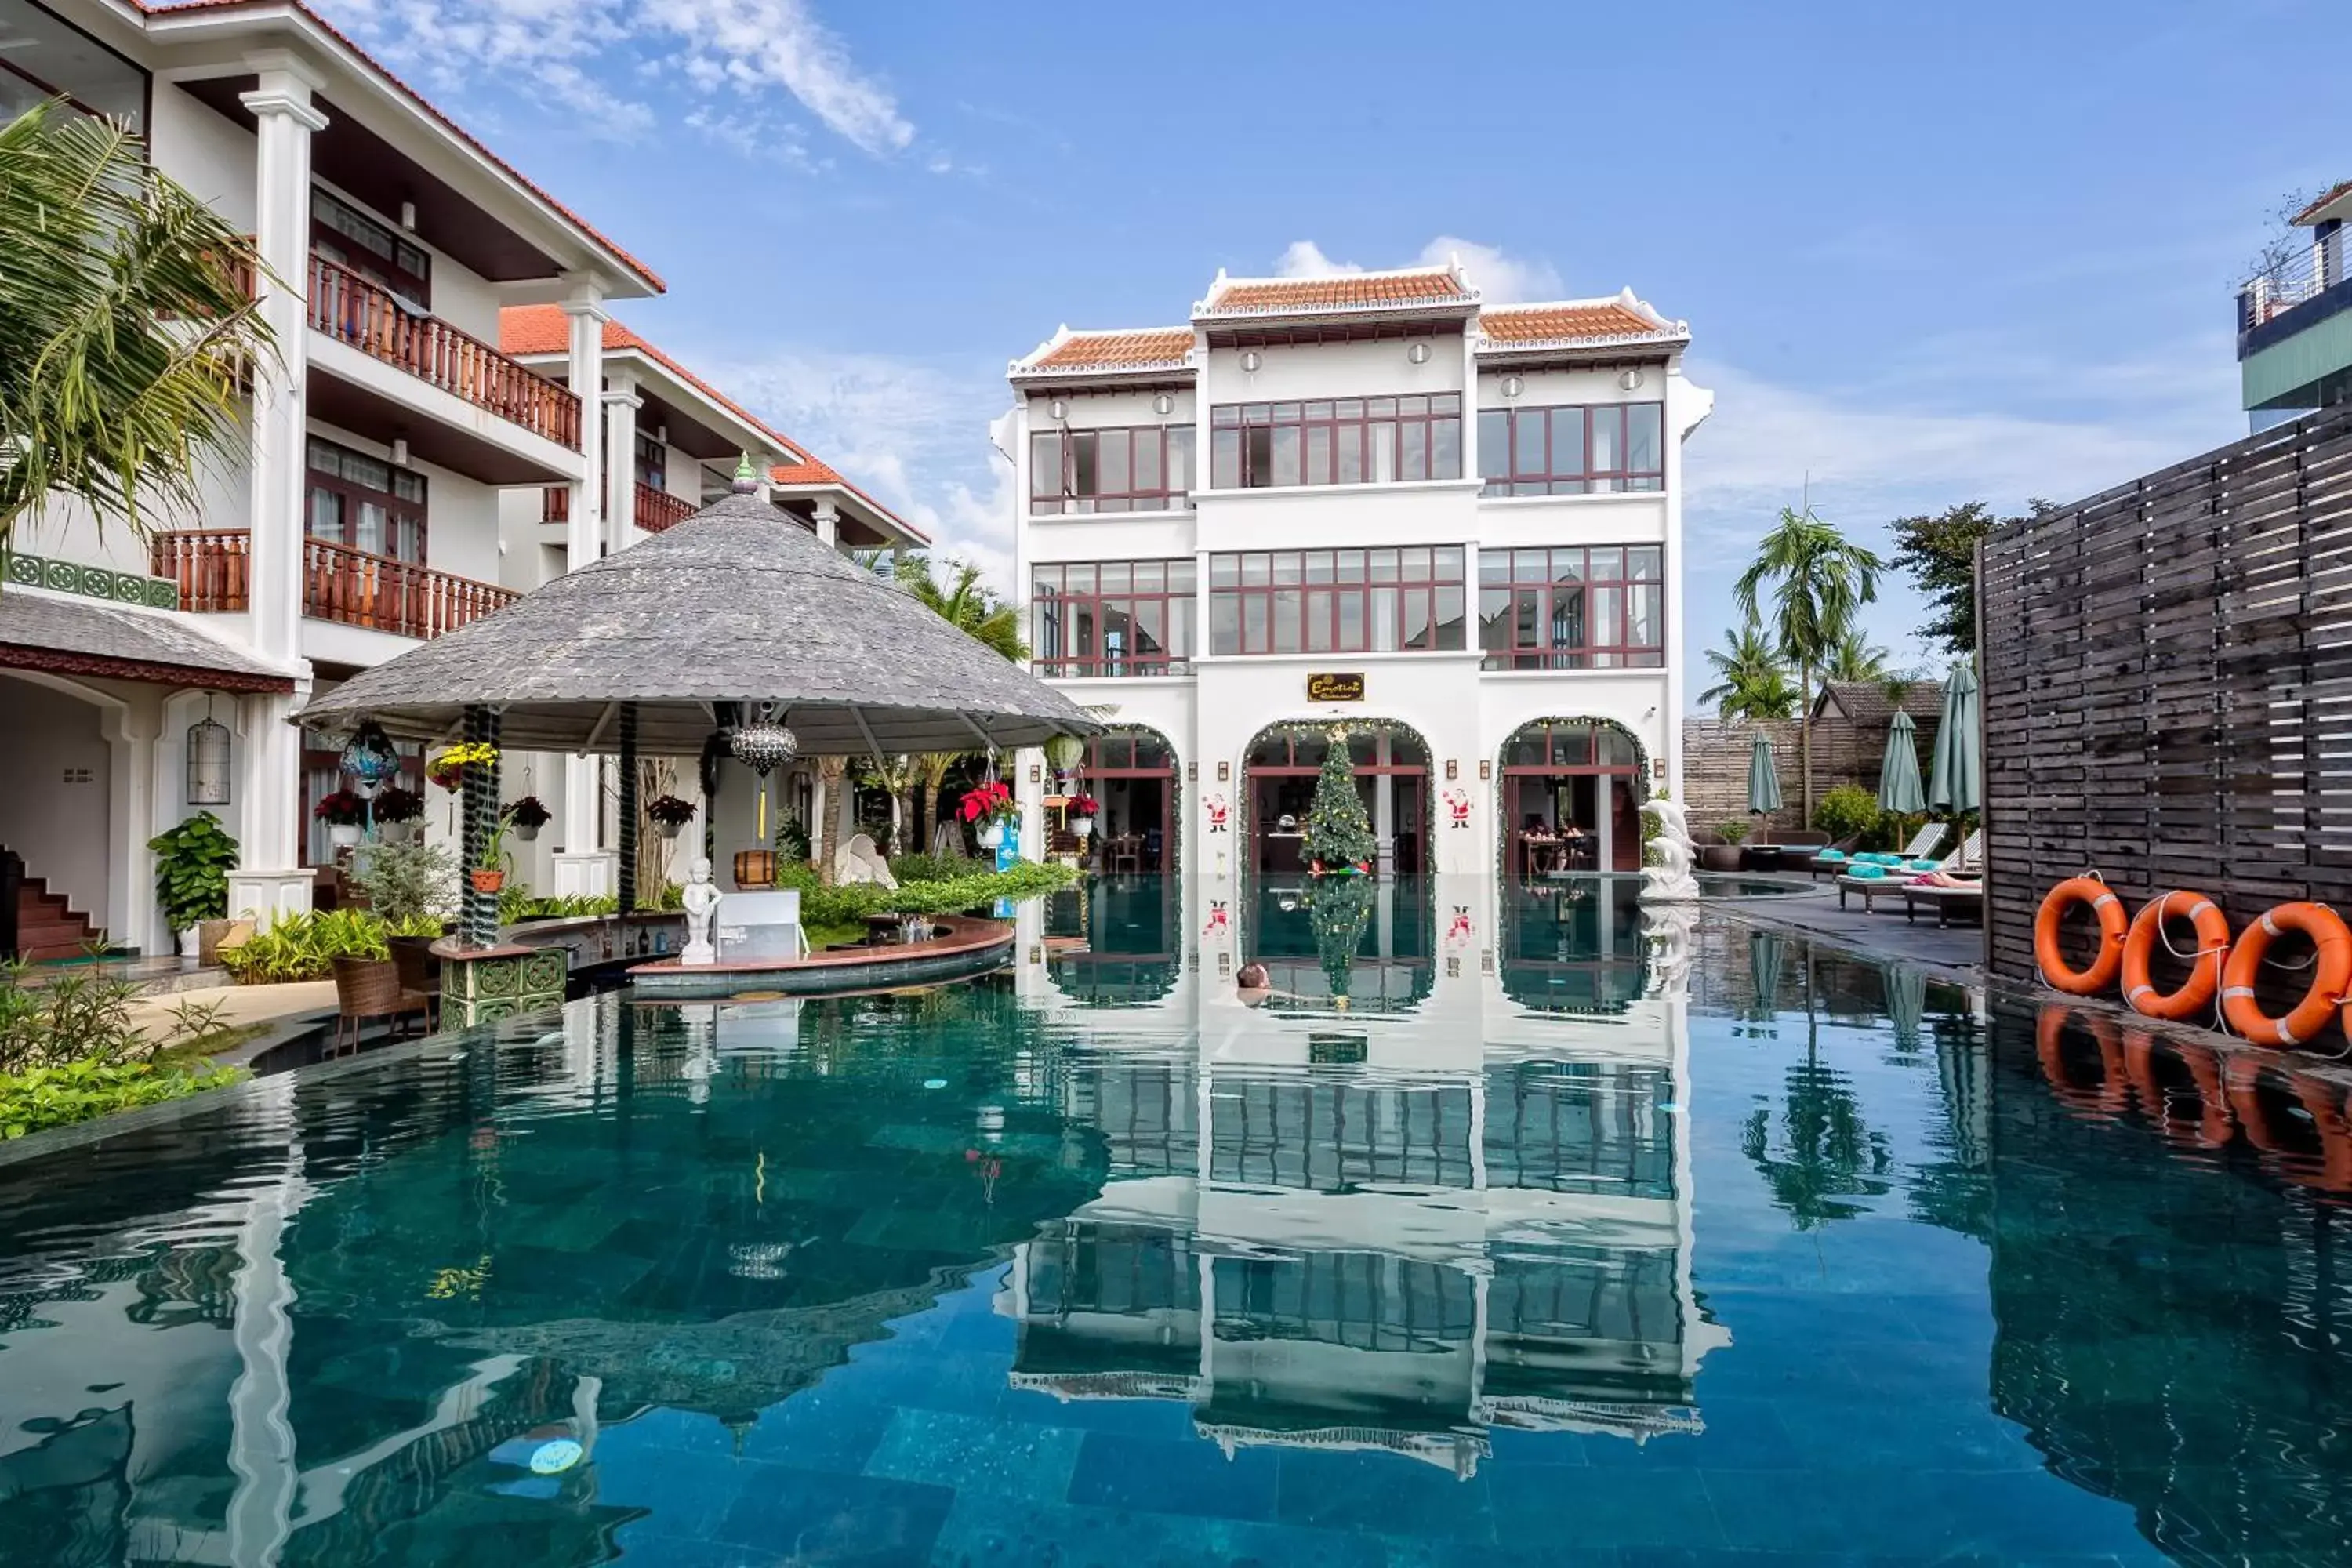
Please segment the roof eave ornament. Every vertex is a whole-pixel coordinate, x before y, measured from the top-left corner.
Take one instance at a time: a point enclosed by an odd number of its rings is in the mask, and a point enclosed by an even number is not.
[[[755,495],[760,489],[760,480],[757,468],[748,451],[743,451],[733,477],[731,490],[735,495]]]

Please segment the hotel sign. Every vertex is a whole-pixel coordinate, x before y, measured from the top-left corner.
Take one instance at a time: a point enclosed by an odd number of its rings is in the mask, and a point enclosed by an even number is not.
[[[1307,697],[1309,701],[1325,702],[1349,702],[1365,700],[1365,677],[1361,672],[1341,673],[1309,673],[1307,684]]]

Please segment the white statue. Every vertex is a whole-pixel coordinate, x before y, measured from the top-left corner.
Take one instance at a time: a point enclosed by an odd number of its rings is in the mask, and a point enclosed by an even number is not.
[[[680,965],[702,966],[717,963],[718,956],[712,939],[717,911],[724,895],[711,881],[712,868],[709,859],[698,858],[691,864],[688,880],[683,890],[681,900],[685,913],[688,939],[679,959]]]
[[[1698,911],[1690,900],[1647,905],[1642,910],[1643,933],[1650,948],[1648,973],[1645,978],[1644,995],[1658,998],[1687,997]]]
[[[881,855],[870,836],[861,832],[852,836],[835,857],[835,882],[841,885],[869,883],[890,889],[898,888],[898,884],[886,858]]]
[[[1696,900],[1701,895],[1692,869],[1697,857],[1682,805],[1661,793],[1643,805],[1643,810],[1657,815],[1661,829],[1648,844],[1642,897],[1643,902],[1676,902]]]

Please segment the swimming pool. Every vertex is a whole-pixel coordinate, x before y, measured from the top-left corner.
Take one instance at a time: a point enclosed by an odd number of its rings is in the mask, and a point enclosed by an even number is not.
[[[1454,952],[1444,889],[1375,913],[1341,1008],[1297,960],[1298,988],[1255,1009],[1233,1001],[1200,903],[1141,885],[1095,889],[1076,911],[1082,942],[992,985],[859,999],[654,1005],[607,994],[550,1016],[282,1077],[65,1154],[0,1165],[0,1561],[344,1563],[1189,1563],[2339,1562],[2352,1509],[2341,1400],[2352,1308],[2341,1192],[2352,1180],[2340,1090],[2243,1073],[2115,1026],[1996,1001],[1708,916],[1685,998],[1657,995],[1636,929],[1614,904],[1517,908]],[[1250,948],[1313,950],[1313,935],[1252,895]]]

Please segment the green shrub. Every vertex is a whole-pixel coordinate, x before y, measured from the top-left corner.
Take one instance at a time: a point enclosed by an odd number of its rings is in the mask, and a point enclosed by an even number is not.
[[[148,847],[156,855],[156,884],[159,901],[170,930],[178,933],[204,920],[226,917],[227,873],[238,864],[239,846],[211,812],[203,811],[149,840]]]
[[[499,895],[499,920],[502,925],[537,919],[578,918],[612,915],[617,909],[617,899],[611,895],[538,896],[520,885],[509,885]]]
[[[391,922],[366,910],[340,910],[288,917],[236,946],[221,949],[219,960],[239,984],[282,984],[329,978],[337,957],[388,958],[387,936],[440,936],[443,924],[437,917],[424,916]]]
[[[1811,825],[1815,829],[1828,834],[1833,842],[1869,837],[1878,831],[1883,814],[1874,795],[1858,786],[1848,784],[1831,789],[1816,802]]]
[[[163,1068],[151,1061],[109,1061],[91,1058],[55,1067],[36,1068],[20,1074],[0,1075],[0,1139],[15,1139],[43,1129],[78,1122],[125,1110],[159,1103],[237,1081],[246,1075],[240,1068],[220,1068],[200,1072]]]
[[[1751,830],[1751,825],[1747,819],[1732,819],[1719,824],[1717,828],[1717,836],[1723,844],[1734,846],[1740,844]]]
[[[978,866],[969,858],[950,858],[935,854],[908,853],[889,858],[888,863],[893,875],[902,883],[943,881],[971,873]]]
[[[443,921],[456,914],[460,896],[456,858],[445,845],[379,842],[354,851],[349,879],[366,895],[372,911],[389,922],[403,923],[427,918]]]
[[[228,1083],[243,1075],[237,1068],[192,1070],[158,1062],[156,1054],[195,1042],[212,1031],[218,1009],[184,1005],[173,1014],[173,1027],[151,1039],[134,1024],[131,1008],[137,988],[126,983],[75,973],[58,974],[37,989],[26,984],[30,965],[20,963],[0,965],[0,1140]]]

